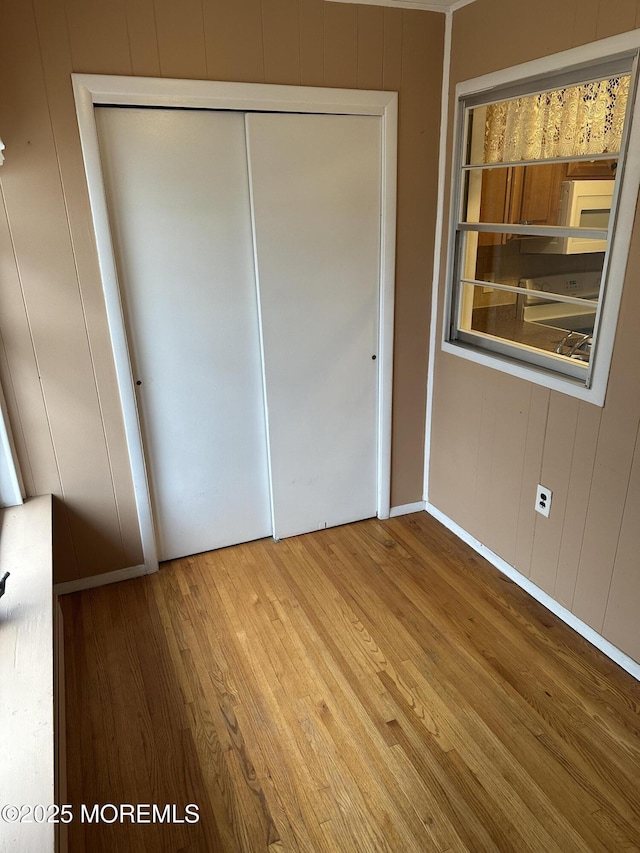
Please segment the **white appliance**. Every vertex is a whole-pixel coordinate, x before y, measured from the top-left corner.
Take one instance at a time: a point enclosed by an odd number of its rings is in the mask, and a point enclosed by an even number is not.
[[[569,331],[593,332],[596,314],[596,305],[590,300],[598,300],[602,272],[594,271],[545,276],[520,280],[520,286],[526,291],[541,291],[549,294],[549,298],[525,294],[520,298],[521,316],[524,321],[550,326]],[[552,301],[552,294],[584,299],[585,305]]]
[[[607,228],[611,212],[615,180],[571,180],[562,182],[560,195],[558,225],[567,228]],[[607,237],[597,238],[567,237],[538,237],[521,240],[521,253],[574,254],[605,252],[607,247]]]
[[[549,294],[549,298],[525,293],[519,300],[521,319],[526,322],[561,330],[562,337],[556,341],[554,352],[585,363],[589,362],[596,318],[597,306],[594,301],[598,299],[601,279],[601,271],[585,272],[546,276],[520,280],[520,286],[526,291],[541,291]],[[584,304],[580,304],[552,301],[552,294],[586,300]]]

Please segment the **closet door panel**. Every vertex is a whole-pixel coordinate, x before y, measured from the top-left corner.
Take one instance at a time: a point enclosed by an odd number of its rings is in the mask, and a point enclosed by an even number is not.
[[[377,354],[379,290],[381,134],[380,118],[366,116],[248,114],[247,131],[257,274],[262,330],[274,535],[280,538],[376,515],[377,388],[378,367]]]
[[[149,474],[160,561],[270,535],[271,526],[259,332],[254,274],[244,121],[242,114],[181,110],[98,108],[96,112],[108,205],[128,338],[137,391],[147,470]]]

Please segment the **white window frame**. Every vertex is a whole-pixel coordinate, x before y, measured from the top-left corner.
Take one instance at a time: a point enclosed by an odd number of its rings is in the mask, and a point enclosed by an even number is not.
[[[604,405],[636,206],[640,181],[640,88],[637,84],[637,67],[640,48],[640,29],[466,81],[456,85],[451,180],[450,217],[444,313],[441,347],[446,352],[598,405]],[[496,99],[504,99],[507,86],[521,86],[536,79],[582,70],[588,80],[590,67],[634,55],[630,99],[632,106],[628,128],[626,159],[620,161],[621,177],[618,188],[617,211],[612,225],[610,249],[606,260],[606,288],[600,312],[597,347],[591,366],[588,388],[582,379],[558,374],[538,365],[516,360],[508,355],[489,351],[452,338],[452,300],[455,288],[454,277],[456,266],[456,234],[458,219],[462,149],[465,130],[464,110],[459,108],[462,101],[481,94],[491,101],[491,89],[503,89]]]
[[[8,507],[22,505],[24,497],[24,487],[18,463],[8,417],[5,398],[0,386],[0,507]]]

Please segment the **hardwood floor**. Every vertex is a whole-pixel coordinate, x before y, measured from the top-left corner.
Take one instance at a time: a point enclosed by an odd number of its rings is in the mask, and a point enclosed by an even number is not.
[[[372,520],[277,542],[266,540],[167,563],[157,575],[72,595],[63,600],[65,620],[68,787],[76,818],[69,828],[70,853],[129,851],[272,851],[391,851],[616,851],[640,849],[640,685],[489,565],[424,512],[387,521]],[[201,820],[194,824],[86,824],[79,821],[80,804],[175,804],[180,818],[187,803],[198,804]]]

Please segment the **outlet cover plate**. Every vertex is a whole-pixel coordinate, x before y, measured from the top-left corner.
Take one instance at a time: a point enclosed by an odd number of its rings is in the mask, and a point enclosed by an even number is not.
[[[539,513],[548,518],[550,513],[552,498],[552,490],[551,490],[544,486],[539,484],[537,487],[535,509]]]

